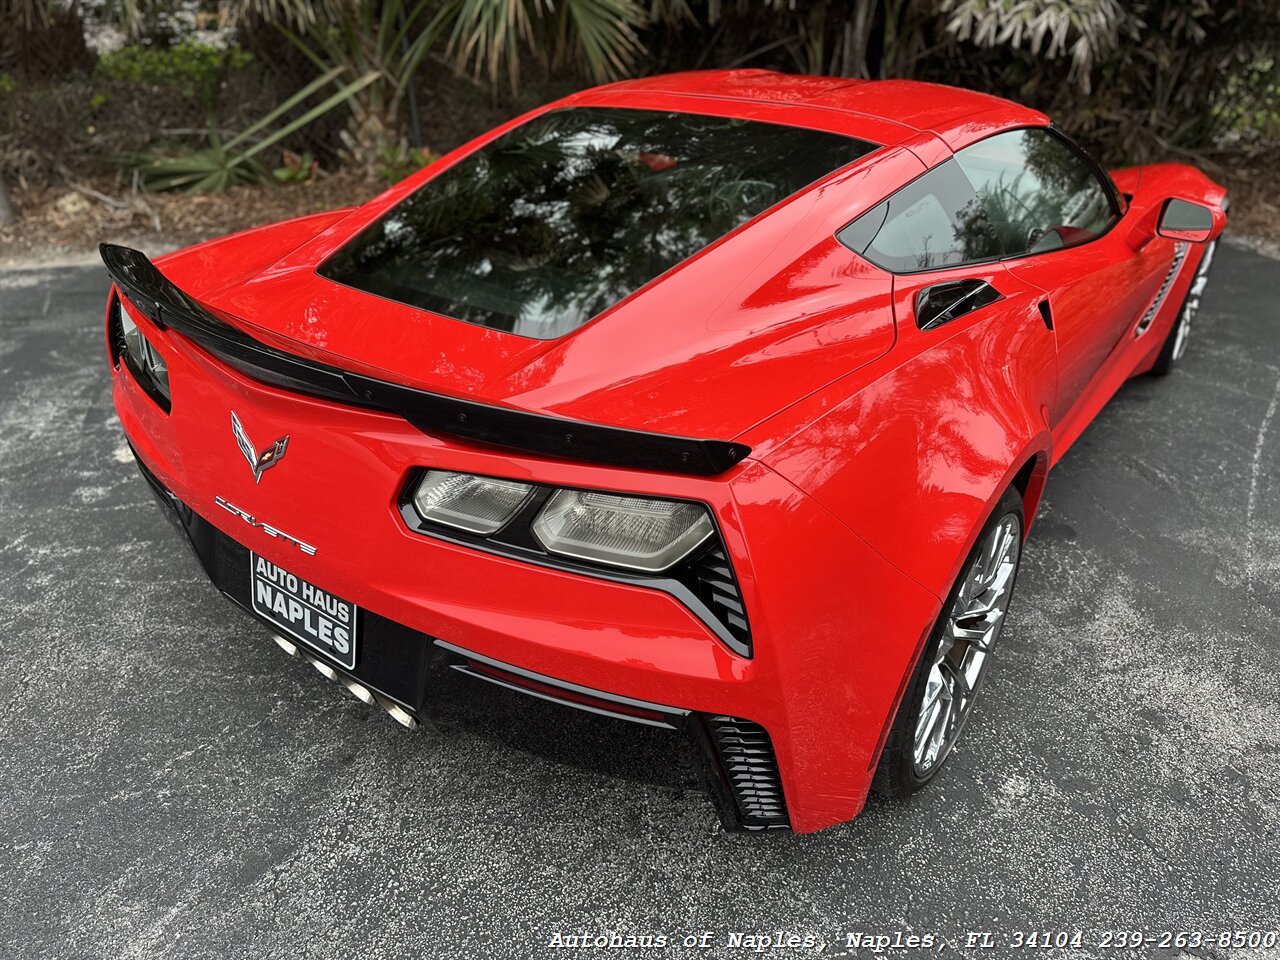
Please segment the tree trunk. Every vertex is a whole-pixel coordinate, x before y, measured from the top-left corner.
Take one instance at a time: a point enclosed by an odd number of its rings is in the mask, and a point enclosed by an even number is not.
[[[7,186],[0,177],[0,226],[5,226],[14,224],[18,221],[17,213],[10,199]]]

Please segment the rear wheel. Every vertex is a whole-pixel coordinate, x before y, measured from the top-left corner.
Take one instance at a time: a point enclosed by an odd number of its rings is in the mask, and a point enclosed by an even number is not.
[[[1012,489],[1004,495],[976,542],[932,632],[896,716],[875,776],[874,789],[889,797],[904,797],[922,788],[935,777],[955,745],[973,711],[979,687],[984,678],[1009,605],[1020,560],[1024,521],[1022,500]]]
[[[1196,271],[1195,277],[1174,323],[1150,372],[1156,376],[1165,376],[1173,369],[1185,354],[1204,288],[1207,284],[1209,270],[1214,257],[1217,241],[1211,241],[1207,245]]]

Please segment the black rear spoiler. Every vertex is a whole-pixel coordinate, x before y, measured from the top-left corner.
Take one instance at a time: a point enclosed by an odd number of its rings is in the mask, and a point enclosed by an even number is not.
[[[140,251],[104,242],[99,251],[117,288],[154,324],[180,333],[248,377],[273,386],[358,407],[397,414],[425,433],[448,435],[530,453],[583,462],[710,477],[725,471],[749,455],[749,446],[729,441],[698,439],[638,431],[495,406],[426,391],[361,375],[292,354],[260,342],[177,287]]]

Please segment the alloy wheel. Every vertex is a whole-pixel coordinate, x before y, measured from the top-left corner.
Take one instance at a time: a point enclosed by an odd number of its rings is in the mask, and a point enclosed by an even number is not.
[[[913,751],[916,775],[922,778],[932,773],[954,746],[974,705],[976,695],[1004,621],[1018,566],[1021,542],[1021,523],[1017,515],[1009,512],[990,531],[966,573],[946,617],[926,680],[914,732]]]

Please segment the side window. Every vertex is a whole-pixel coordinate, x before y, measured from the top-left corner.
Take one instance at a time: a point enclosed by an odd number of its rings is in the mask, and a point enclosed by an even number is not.
[[[1023,129],[995,135],[959,151],[955,159],[984,205],[989,222],[1007,257],[1043,252],[1084,242],[1105,231],[1114,214],[1110,196],[1088,162],[1059,138],[1042,129]]]
[[[843,244],[883,269],[899,273],[919,271],[999,257],[1002,251],[995,233],[972,186],[955,160],[949,160],[920,177],[840,231],[836,236]]]

